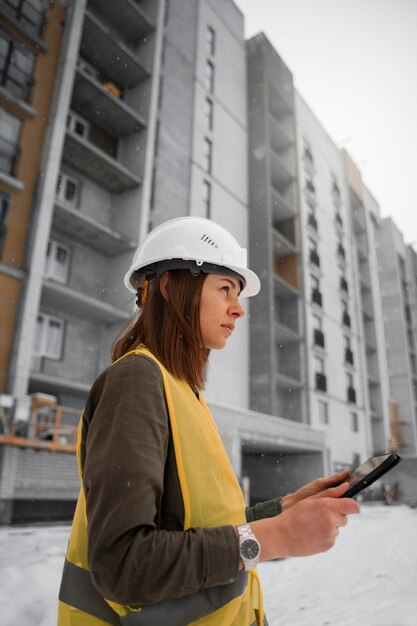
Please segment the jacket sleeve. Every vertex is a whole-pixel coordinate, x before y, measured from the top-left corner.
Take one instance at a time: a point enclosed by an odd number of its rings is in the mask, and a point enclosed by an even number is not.
[[[252,507],[246,509],[246,516],[247,522],[250,522],[275,516],[282,512],[282,502],[281,498],[271,500],[259,503]]]
[[[170,434],[169,421],[162,378],[158,367],[146,357],[130,355],[108,369],[99,392],[92,393],[87,428],[83,482],[86,495],[88,528],[89,564],[93,581],[99,592],[108,599],[125,605],[140,606],[194,593],[203,588],[230,583],[238,576],[239,553],[237,534],[231,525],[208,529],[168,530],[161,527],[160,511],[164,488],[164,471]]]

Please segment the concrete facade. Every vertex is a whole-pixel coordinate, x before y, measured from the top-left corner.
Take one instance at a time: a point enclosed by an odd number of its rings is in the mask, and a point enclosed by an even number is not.
[[[351,227],[349,216],[349,199],[342,154],[299,94],[295,98],[296,105],[299,166],[300,212],[302,236],[305,316],[306,320],[307,386],[312,425],[326,432],[326,462],[328,472],[364,461],[370,455],[369,428],[365,394],[362,382],[365,378],[364,362],[361,356],[362,334]]]
[[[416,367],[415,363],[416,347],[416,338],[414,332],[412,307],[413,301],[412,292],[409,288],[409,283],[415,283],[415,275],[408,276],[407,267],[407,255],[402,234],[389,217],[381,221],[381,227],[378,234],[378,252],[381,288],[382,307],[384,311],[384,322],[386,342],[386,349],[391,393],[398,406],[398,413],[393,413],[391,419],[396,432],[398,450],[408,455],[416,455],[417,449],[417,439],[416,416],[417,405],[416,398]]]

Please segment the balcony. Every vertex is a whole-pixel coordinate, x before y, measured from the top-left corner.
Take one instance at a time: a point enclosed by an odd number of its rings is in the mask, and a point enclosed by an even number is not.
[[[313,288],[311,296],[312,302],[321,307],[322,307],[322,295],[320,291],[316,288]]]
[[[65,203],[57,200],[55,203],[55,209],[53,219],[54,227],[61,232],[65,233],[74,238],[78,241],[98,251],[103,254],[115,256],[122,253],[135,250],[137,244],[121,234],[105,225],[98,222],[81,211],[65,205]]]
[[[89,7],[96,11],[99,15],[104,17],[109,24],[116,30],[121,33],[125,40],[135,46],[150,33],[155,29],[155,25],[151,17],[147,15],[138,1],[134,2],[130,0],[118,0],[118,2],[104,2],[101,0],[89,0]]]
[[[0,172],[2,172],[15,177],[15,169],[18,156],[20,151],[18,145],[15,144],[0,136]]]
[[[267,120],[268,126],[268,133],[271,151],[274,155],[274,156],[280,160],[284,168],[295,176],[295,169],[296,165],[295,154],[295,148],[294,143],[291,138],[284,133],[281,126],[270,115]]]
[[[310,250],[309,259],[310,262],[318,267],[320,267],[320,258],[318,254],[315,250]]]
[[[324,335],[322,331],[318,329],[314,329],[314,333],[313,338],[315,347],[316,346],[318,346],[324,349],[325,347],[325,339]]]
[[[57,311],[65,311],[66,314],[70,314],[77,317],[94,319],[98,322],[103,323],[111,323],[124,322],[130,319],[131,314],[102,301],[92,297],[61,284],[45,278],[43,282],[42,299],[41,303],[43,307]]]
[[[354,364],[354,356],[352,351],[350,348],[346,348],[345,351],[345,363],[352,365]]]
[[[288,239],[280,232],[273,228],[273,242],[274,258],[284,258],[290,255],[294,255],[298,253],[297,247]]]
[[[352,387],[348,387],[347,390],[347,402],[354,404],[356,404],[356,392],[354,388]]]
[[[278,223],[284,220],[292,218],[296,215],[296,211],[293,194],[292,187],[290,187],[286,190],[282,192],[272,185],[271,188],[271,194],[270,199],[273,217],[273,221]]]
[[[87,10],[85,14],[85,18],[81,46],[81,55],[89,60],[116,84],[124,88],[131,88],[148,78],[151,72],[152,59],[150,55],[146,56],[148,68],[143,61],[120,37],[118,32],[100,20],[98,16]],[[101,3],[101,7],[108,3]]]
[[[81,172],[94,181],[105,188],[115,193],[121,193],[134,188],[141,184],[141,178],[132,172],[122,164],[92,143],[72,131],[67,130],[64,147],[63,160],[77,170]]]
[[[321,373],[317,372],[315,374],[315,382],[316,390],[322,391],[325,392],[327,391],[327,380],[325,375]]]
[[[12,63],[2,54],[0,54],[0,81],[0,86],[18,100],[22,100],[25,102],[29,102],[31,90],[34,83],[33,82],[31,74],[25,72]]]
[[[41,43],[41,48],[45,50],[45,45],[40,42],[46,22],[44,14],[26,0],[2,0],[2,14],[14,24],[18,29],[37,43]]]
[[[112,95],[106,87],[87,73],[82,68],[78,67],[75,77],[73,95],[73,103],[79,111],[86,115],[85,117],[93,120],[95,124],[114,137],[124,137],[139,131],[146,126],[145,120],[122,100]]]
[[[342,320],[343,325],[344,325],[349,328],[351,327],[351,319],[348,313],[346,311],[343,313]]]

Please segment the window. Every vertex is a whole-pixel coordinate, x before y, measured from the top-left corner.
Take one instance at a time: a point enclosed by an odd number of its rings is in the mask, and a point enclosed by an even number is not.
[[[79,189],[80,185],[78,180],[70,176],[65,173],[61,172],[58,176],[57,189],[57,197],[68,205],[75,207],[78,206],[79,200]]]
[[[334,205],[337,207],[339,207],[341,203],[341,194],[340,189],[335,176],[332,176],[331,188],[331,192]]]
[[[322,295],[320,291],[320,285],[319,278],[313,274],[311,274],[310,277],[311,281],[312,293],[312,301],[319,306],[322,306]]]
[[[22,121],[2,108],[0,108],[0,170],[12,175],[14,175],[15,166],[18,154],[18,146]]]
[[[327,392],[327,382],[326,377],[324,373],[324,359],[316,356],[314,358],[315,382],[316,390]]]
[[[351,430],[354,432],[359,432],[359,426],[358,417],[357,413],[352,412],[350,415],[351,421]]]
[[[206,40],[207,54],[213,57],[215,53],[216,35],[215,31],[211,26],[207,26],[206,36]]]
[[[320,265],[320,258],[317,251],[317,243],[315,239],[311,237],[309,237],[309,258],[310,262],[315,264],[318,268]]]
[[[210,132],[213,130],[213,112],[214,106],[213,102],[210,98],[206,97],[205,102],[204,113],[206,120],[206,130]]]
[[[319,423],[323,424],[327,424],[329,423],[328,412],[328,406],[327,402],[320,400],[319,399],[318,404]]]
[[[203,180],[202,187],[202,202],[203,204],[205,217],[210,218],[211,212],[211,185],[209,181],[205,180]]]
[[[354,388],[354,383],[353,376],[351,373],[347,373],[346,375],[347,391],[347,402],[351,403],[356,404],[356,392]]]
[[[70,255],[70,249],[66,246],[59,243],[53,240],[50,240],[47,249],[47,257],[45,271],[45,277],[49,278],[61,283],[67,283]]]
[[[206,62],[205,71],[205,86],[207,90],[211,93],[215,92],[214,91],[214,87],[215,71],[214,65],[211,61],[207,60]]]
[[[0,259],[3,246],[5,241],[7,230],[7,219],[8,213],[10,206],[10,199],[8,195],[0,191]]]
[[[203,166],[206,172],[210,174],[211,174],[212,166],[212,142],[208,138],[204,138],[203,149]]]
[[[351,320],[350,318],[348,305],[347,301],[343,300],[341,300],[342,316],[342,323],[349,328],[351,327]]]
[[[89,133],[89,123],[83,118],[74,112],[70,112],[68,116],[67,125],[69,130],[78,135],[84,138],[87,138]]]
[[[307,142],[305,142],[303,148],[303,158],[305,171],[311,175],[314,171],[314,162],[312,152]]]
[[[61,358],[63,340],[64,320],[40,312],[37,319],[37,329],[35,341],[34,352],[35,356],[45,357],[58,360]]]
[[[10,38],[5,32],[0,29],[0,84],[18,99],[28,101],[31,87],[32,87],[32,78],[34,62],[34,54]]]
[[[313,317],[313,339],[314,345],[323,348],[325,347],[325,339],[324,335],[322,331],[322,320],[320,316],[313,314],[312,319]]]

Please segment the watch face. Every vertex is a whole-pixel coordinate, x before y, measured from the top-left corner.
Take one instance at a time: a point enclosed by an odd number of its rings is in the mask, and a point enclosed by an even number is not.
[[[241,553],[243,558],[250,560],[256,559],[260,552],[259,544],[255,540],[248,538],[243,541],[241,545]]]

